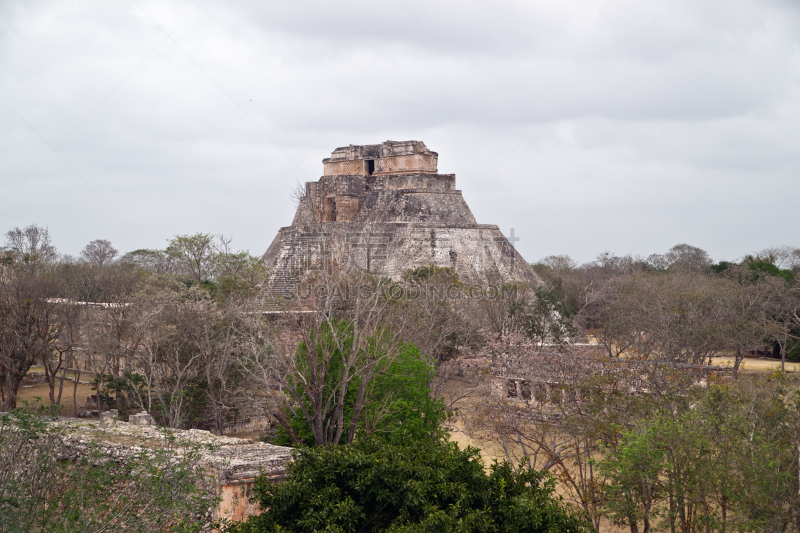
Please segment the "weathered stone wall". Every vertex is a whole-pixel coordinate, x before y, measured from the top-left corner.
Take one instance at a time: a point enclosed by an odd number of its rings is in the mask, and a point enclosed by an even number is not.
[[[277,293],[289,295],[295,291],[307,269],[324,261],[333,261],[399,279],[405,271],[426,265],[453,267],[463,280],[475,285],[497,284],[514,281],[537,285],[542,282],[496,226],[478,224],[459,190],[455,189],[455,174],[436,174],[437,154],[418,141],[396,142],[388,141],[380,145],[352,146],[336,149],[329,159],[324,160],[325,174],[318,182],[308,182],[291,227],[282,228],[263,257],[270,272],[270,288]],[[394,174],[380,174],[378,162],[382,158],[400,163],[392,167]],[[414,167],[424,160],[434,166],[423,172]],[[375,165],[371,175],[369,164]]]
[[[341,224],[337,223],[300,225],[282,228],[264,258],[271,272],[270,283],[274,291],[289,296],[299,287],[302,274],[311,266],[334,259],[341,265],[354,266],[365,271],[381,273],[398,281],[405,271],[425,265],[434,265],[454,268],[464,282],[477,285],[498,284],[511,280],[537,285],[539,280],[525,261],[502,234],[497,226],[472,224],[468,225],[426,224],[411,223]],[[334,250],[329,247],[332,242],[336,243]]]
[[[364,206],[359,216],[358,220],[365,222],[373,222],[431,224],[445,225],[450,227],[469,226],[478,226],[460,191],[455,190],[451,191],[424,189],[406,189],[402,190],[385,190],[371,191],[364,197]]]
[[[441,174],[418,172],[420,173],[408,173],[392,175],[379,175],[366,178],[366,182],[370,190],[391,190],[414,189],[430,189],[450,191],[455,191],[455,174]]]
[[[413,171],[426,172],[437,172],[437,156],[430,154],[415,154],[411,155],[384,157],[366,161],[372,161],[372,165],[361,160],[330,161],[324,164],[324,175],[361,175],[384,174]]]
[[[56,423],[65,426],[66,460],[91,457],[98,452],[114,462],[124,463],[144,450],[171,448],[180,456],[184,448],[189,449],[201,444],[198,467],[209,473],[210,485],[206,488],[221,499],[210,517],[215,520],[226,518],[235,521],[240,521],[258,512],[258,506],[248,500],[256,476],[262,475],[275,484],[286,480],[286,466],[292,459],[292,449],[249,440],[214,435],[204,430],[170,430],[152,425],[135,425],[119,421],[111,416],[105,416],[99,425],[95,423],[77,423],[65,420]]]

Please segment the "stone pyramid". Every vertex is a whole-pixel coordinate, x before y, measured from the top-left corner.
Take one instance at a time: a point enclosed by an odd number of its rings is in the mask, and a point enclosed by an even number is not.
[[[405,271],[429,265],[453,268],[463,282],[478,286],[496,286],[509,282],[519,282],[534,286],[541,284],[541,280],[495,225],[478,224],[460,191],[455,188],[455,174],[439,174],[437,169],[438,153],[430,151],[421,141],[387,142],[380,144],[337,148],[323,163],[324,173],[318,181],[306,183],[304,193],[299,199],[297,211],[291,226],[281,228],[262,260],[270,270],[269,287],[273,293],[289,296],[297,289],[305,272],[326,260],[399,280]]]

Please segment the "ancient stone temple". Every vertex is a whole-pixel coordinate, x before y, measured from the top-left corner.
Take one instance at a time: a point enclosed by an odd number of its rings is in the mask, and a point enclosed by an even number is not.
[[[513,281],[536,285],[541,283],[536,274],[495,225],[477,223],[455,182],[455,174],[438,174],[438,153],[429,150],[421,141],[387,142],[380,144],[337,148],[323,163],[323,175],[317,182],[307,182],[291,226],[281,228],[263,258],[270,271],[270,289],[279,294],[292,295],[305,271],[325,258],[398,280],[405,271],[422,266],[434,265],[453,268],[462,280],[473,285],[493,285]]]

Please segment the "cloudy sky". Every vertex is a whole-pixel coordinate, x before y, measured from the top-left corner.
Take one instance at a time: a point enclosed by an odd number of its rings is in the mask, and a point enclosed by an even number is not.
[[[163,248],[171,235],[203,232],[232,235],[235,246],[261,255],[282,226],[289,225],[295,209],[289,195],[296,182],[319,179],[322,159],[338,146],[416,139],[439,153],[439,171],[454,174],[479,223],[497,224],[507,236],[513,227],[521,253],[530,261],[562,252],[586,262],[605,250],[647,255],[684,242],[707,249],[714,259],[732,259],[767,246],[800,243],[800,4],[795,0],[722,1],[642,0],[493,1],[413,0],[394,2],[151,0],[23,1],[1,0],[0,5],[0,231],[33,223],[48,227],[59,251],[76,255],[89,240],[106,238],[123,252],[141,248]]]

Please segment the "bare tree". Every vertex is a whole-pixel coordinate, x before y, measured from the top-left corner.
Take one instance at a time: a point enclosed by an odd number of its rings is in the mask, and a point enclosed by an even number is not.
[[[762,277],[752,280],[751,272],[740,266],[735,266],[725,271],[724,277],[731,281],[727,290],[727,304],[731,322],[727,329],[730,345],[734,350],[734,376],[737,376],[742,362],[748,353],[763,350],[770,339],[780,338],[784,323],[788,324],[782,312],[786,304],[791,301],[792,291],[788,290],[783,279],[774,277]]]
[[[669,267],[670,261],[665,255],[661,254],[652,254],[647,257],[647,263],[655,270],[661,271],[665,270]]]
[[[609,357],[618,357],[637,346],[641,349],[644,339],[644,333],[638,323],[638,317],[633,313],[626,310],[623,301],[621,286],[625,278],[616,278],[609,280],[587,296],[587,302],[578,315],[578,323],[587,330],[592,332],[595,338],[605,349]]]
[[[626,352],[637,358],[696,364],[709,364],[713,357],[734,344],[731,340],[742,320],[734,301],[740,289],[733,280],[697,273],[676,273],[643,273],[620,279],[616,285],[609,285],[603,302],[598,302],[599,309],[592,309],[595,317],[587,317],[587,321],[596,320],[598,338],[606,347],[610,356]]]
[[[198,352],[197,366],[204,378],[207,389],[208,401],[215,428],[219,435],[223,432],[227,415],[235,409],[230,398],[240,362],[240,334],[239,322],[246,309],[231,301],[221,304],[208,298],[197,298],[189,305],[185,306],[181,316],[182,330],[186,332],[187,341]]]
[[[757,253],[756,257],[770,262],[778,268],[791,270],[797,273],[800,268],[800,248],[789,246],[776,246],[763,249]]]
[[[251,299],[261,293],[267,280],[268,273],[261,258],[250,255],[248,251],[234,251],[232,244],[232,239],[219,234],[212,245],[214,254],[213,258],[215,278],[220,299],[236,301],[240,304]]]
[[[475,322],[482,320],[485,305],[471,297],[470,288],[460,281],[458,276],[451,268],[430,265],[406,271],[396,287],[403,298],[401,305],[411,324],[404,334],[404,340],[413,343],[423,353],[427,354],[440,363],[456,356],[461,348],[478,344],[482,341],[483,334]]]
[[[63,323],[58,320],[59,301],[51,297],[58,291],[57,284],[49,272],[41,269],[32,270],[6,268],[0,275],[0,397],[4,411],[15,407],[20,383],[29,369],[35,362],[47,360],[50,356],[53,343],[57,338]]]
[[[73,352],[78,342],[84,310],[82,306],[77,305],[71,301],[62,299],[54,309],[53,318],[51,323],[48,349],[41,353],[41,362],[45,372],[45,378],[49,386],[49,399],[52,408],[60,404],[67,367],[74,362]],[[58,383],[60,383],[58,395],[56,396],[55,390]]]
[[[573,259],[568,255],[565,254],[561,255],[551,255],[544,258],[538,262],[546,266],[554,273],[559,275],[563,275],[568,273],[575,269],[578,265],[578,261]]]
[[[34,224],[21,229],[17,226],[6,233],[7,242],[6,249],[11,255],[16,264],[22,265],[33,266],[50,263],[56,259],[57,255],[56,249],[51,243],[48,229]]]
[[[201,354],[187,342],[186,324],[190,321],[196,306],[208,296],[204,291],[196,286],[189,289],[178,285],[174,288],[147,287],[137,295],[136,304],[139,308],[136,329],[141,339],[141,347],[134,353],[134,366],[143,375],[147,398],[139,398],[148,412],[152,412],[156,400],[159,409],[169,427],[178,428],[185,423],[187,392],[187,386],[198,374]]]
[[[112,246],[111,241],[102,239],[92,241],[85,246],[81,253],[81,258],[88,263],[101,269],[111,263],[118,254],[118,250]]]
[[[699,272],[711,265],[712,261],[710,257],[706,251],[696,247],[686,244],[678,244],[670,249],[665,256],[669,264],[669,269],[684,273]]]
[[[101,301],[96,305],[87,305],[86,347],[88,352],[87,357],[93,358],[96,353],[101,358],[91,370],[101,373],[108,373],[119,378],[123,369],[130,366],[135,354],[142,345],[144,332],[139,327],[137,322],[141,313],[147,308],[146,301],[137,301],[136,293],[143,290],[143,281],[128,264],[121,263],[107,269],[98,279],[98,291]]]

